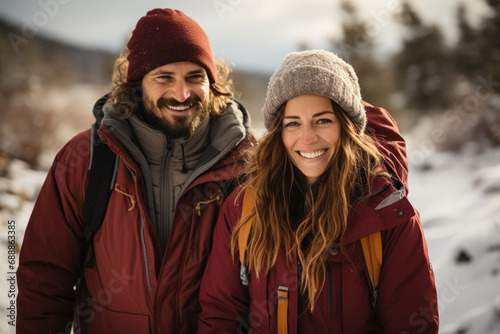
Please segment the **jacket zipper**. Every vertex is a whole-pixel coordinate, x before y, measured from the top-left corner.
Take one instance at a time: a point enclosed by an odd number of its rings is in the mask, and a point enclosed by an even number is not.
[[[163,161],[161,172],[161,187],[162,185],[160,200],[161,204],[160,219],[158,223],[158,231],[161,231],[160,236],[160,241],[162,249],[162,253],[166,251],[168,241],[170,233],[170,222],[166,218],[170,216],[171,200],[172,200],[169,195],[169,185],[170,173],[167,167],[169,166],[170,158],[173,153],[173,149],[171,139],[167,137],[167,145],[165,155]],[[175,197],[173,200],[175,201]]]
[[[145,227],[143,214],[141,210],[140,212],[141,222],[141,240],[143,251],[144,260],[146,273],[146,277],[148,286],[148,290],[152,293],[154,292],[151,282],[149,272],[149,267],[145,242],[145,236],[144,231]]]
[[[333,318],[332,317],[332,280],[331,265],[329,261],[327,261],[327,292],[328,296],[327,303],[327,314],[329,319]]]
[[[88,332],[88,326],[90,322],[90,318],[91,314],[90,314],[88,319],[84,320],[83,329],[80,326],[80,330],[82,330],[82,334],[87,334]],[[92,297],[90,300],[89,307],[90,305],[90,310],[92,310],[94,306],[94,300]]]
[[[138,205],[139,214],[140,212],[141,224],[141,243],[144,259],[145,269],[147,282],[148,286],[148,289],[152,294],[154,291],[151,283],[149,271],[149,266],[145,241],[145,233],[144,235],[145,226],[143,213],[139,206]],[[125,165],[131,174],[135,184],[136,177],[134,172],[123,159],[123,161]]]

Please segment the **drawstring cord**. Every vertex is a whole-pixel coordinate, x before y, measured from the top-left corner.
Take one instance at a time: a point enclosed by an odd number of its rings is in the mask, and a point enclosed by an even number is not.
[[[195,207],[195,209],[200,217],[201,215],[201,207],[202,205],[206,205],[212,202],[217,201],[217,203],[219,206],[221,205],[223,201],[224,195],[220,189],[219,188],[219,193],[214,197],[206,201],[199,201]]]
[[[121,190],[119,185],[117,182],[115,185],[115,190],[119,193],[124,195],[130,200],[131,206],[128,210],[129,212],[133,210],[135,208],[136,202],[135,196],[132,195],[127,193],[123,190]]]
[[[182,151],[182,158],[183,162],[182,169],[182,173],[186,174],[188,171],[185,160],[184,146],[183,142],[181,145]]]

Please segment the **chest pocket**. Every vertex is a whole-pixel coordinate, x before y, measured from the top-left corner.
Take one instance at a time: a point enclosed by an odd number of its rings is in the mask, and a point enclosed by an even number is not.
[[[341,324],[343,319],[344,307],[343,299],[348,299],[353,297],[351,293],[350,288],[353,278],[357,282],[366,285],[363,274],[364,273],[363,256],[357,243],[353,243],[344,247],[342,252],[338,244],[334,244],[326,263],[326,281],[316,304],[317,309],[314,312],[321,312],[321,317],[328,323]]]
[[[343,255],[340,248],[334,246],[328,258],[327,265],[327,280],[318,301],[321,305],[321,309],[327,322],[331,322],[342,324],[363,323],[366,319],[361,319],[363,315],[370,318],[375,316],[374,310],[371,304],[371,293],[366,276],[366,267],[361,243],[359,240],[345,246]]]
[[[222,189],[214,187],[214,189],[209,189],[207,196],[199,196],[193,203],[195,214],[192,215],[192,224],[190,241],[192,239],[191,247],[192,261],[197,263],[208,258],[208,254],[211,248],[211,239],[220,207],[224,200],[224,194]]]

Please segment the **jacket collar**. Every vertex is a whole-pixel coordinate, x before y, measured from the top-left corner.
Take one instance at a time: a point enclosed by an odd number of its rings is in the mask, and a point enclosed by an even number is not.
[[[397,190],[386,178],[378,177],[372,180],[370,194],[361,201],[356,204],[351,211],[348,218],[348,225],[347,230],[344,236],[344,244],[348,244],[376,232],[387,230],[407,221],[416,214],[415,210],[408,200],[404,193],[404,188]]]
[[[188,138],[168,138],[161,130],[155,129],[135,115],[131,115],[128,120],[147,160],[149,164],[154,164],[159,165],[163,162],[167,148],[171,151],[172,163],[171,167],[181,172],[186,165],[191,173],[204,151],[209,144],[209,118],[205,119],[198,127],[193,135]]]

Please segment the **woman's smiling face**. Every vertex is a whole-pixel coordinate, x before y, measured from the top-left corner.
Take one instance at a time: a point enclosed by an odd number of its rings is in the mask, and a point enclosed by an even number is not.
[[[340,138],[340,125],[333,109],[332,104],[329,98],[323,96],[313,95],[300,95],[287,101],[284,113],[282,133],[282,141],[293,164],[306,176],[308,184],[311,185],[325,172],[329,165],[335,152],[336,146]]]

